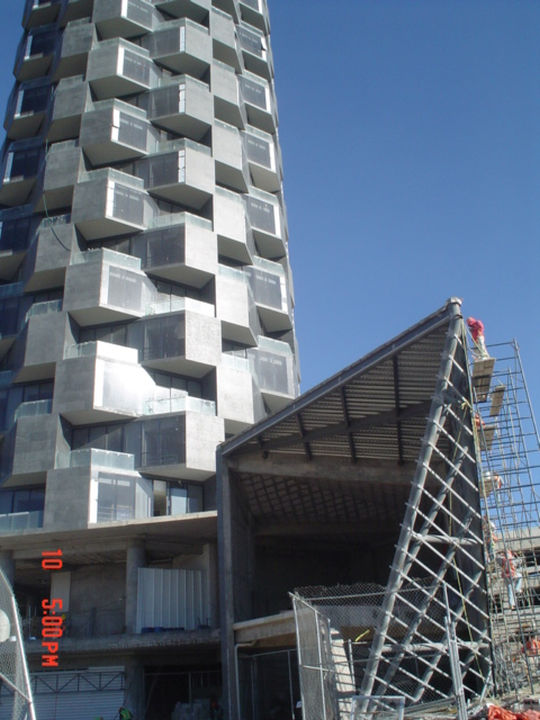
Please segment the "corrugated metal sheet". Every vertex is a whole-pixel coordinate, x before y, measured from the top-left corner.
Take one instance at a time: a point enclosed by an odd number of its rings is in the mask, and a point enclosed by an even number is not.
[[[117,716],[118,708],[124,703],[124,693],[125,679],[123,670],[98,672],[83,671],[75,672],[57,672],[51,671],[33,674],[31,679],[37,720],[72,720],[77,717],[101,717],[105,720],[112,720]],[[0,695],[0,720],[12,720],[10,698],[3,686]]]
[[[200,626],[209,624],[210,610],[208,591],[207,572],[202,570],[145,568],[139,568],[138,575],[137,632],[141,632],[145,628],[179,629],[192,630]]]

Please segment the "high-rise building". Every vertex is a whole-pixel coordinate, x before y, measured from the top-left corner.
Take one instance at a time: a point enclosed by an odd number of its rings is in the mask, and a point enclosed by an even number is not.
[[[93,716],[111,717],[123,703],[140,718],[182,717],[185,702],[206,709],[210,698],[221,694],[216,558],[215,445],[284,405],[297,394],[298,380],[291,285],[268,11],[264,0],[26,0],[22,36],[14,66],[15,83],[6,114],[0,195],[0,565],[15,588],[23,619],[37,706],[49,717],[64,718],[87,705]],[[60,621],[43,623],[44,601],[50,602]]]

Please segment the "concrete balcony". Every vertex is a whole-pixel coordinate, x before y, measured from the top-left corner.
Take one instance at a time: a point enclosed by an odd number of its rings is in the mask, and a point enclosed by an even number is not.
[[[240,131],[234,126],[216,120],[213,128],[212,147],[215,164],[215,175],[217,183],[239,192],[246,192],[248,188],[247,180],[249,173]]]
[[[43,525],[45,529],[84,529],[96,523],[125,521],[148,518],[152,516],[152,484],[134,470],[134,458],[132,454],[111,452],[91,448],[72,451],[69,458],[69,467],[50,470],[47,475],[44,515]]]
[[[240,24],[237,29],[238,41],[242,52],[244,67],[251,72],[261,76],[267,80],[271,81],[274,75],[273,61],[271,52],[268,48],[266,39],[264,33],[253,28]]]
[[[94,5],[92,18],[102,39],[119,37],[128,38],[138,37],[150,31],[153,27],[155,13],[153,5],[145,0],[94,0]]]
[[[181,18],[189,18],[200,23],[206,20],[211,7],[211,0],[153,0],[156,7],[174,17]]]
[[[219,254],[246,264],[250,264],[255,250],[251,234],[248,227],[245,203],[239,194],[217,186],[214,197],[214,211],[213,215],[214,229],[218,239],[218,248]]]
[[[117,97],[122,97],[150,89],[157,80],[157,70],[153,65],[147,51],[123,39],[111,39],[99,43],[89,54],[87,70],[87,78],[98,100]]]
[[[61,48],[57,64],[53,73],[56,80],[63,78],[84,74],[85,73],[89,53],[93,46],[97,42],[97,38],[94,26],[86,19],[73,21],[68,23],[62,35],[61,42]]]
[[[51,97],[51,85],[49,80],[38,79],[24,83],[14,88],[9,99],[4,125],[8,138],[14,140],[32,137],[37,134],[46,114]]]
[[[244,144],[252,183],[258,188],[271,193],[280,192],[282,184],[282,169],[273,135],[254,128],[249,127],[244,134]]]
[[[53,311],[40,314],[29,311],[25,332],[18,339],[19,348],[16,360],[18,371],[15,378],[16,382],[27,382],[53,378],[57,361],[62,357],[65,331],[66,318],[64,313],[60,312],[60,307],[58,301],[54,301],[54,305],[42,309]]]
[[[136,458],[137,468],[145,474],[173,478],[195,480],[203,480],[215,474],[215,453],[217,445],[225,439],[223,419],[208,414],[187,411],[179,415],[145,420],[141,424],[142,435],[141,452]]]
[[[223,338],[247,345],[256,345],[256,339],[261,330],[259,322],[247,276],[243,271],[220,265],[218,274],[216,278],[216,316],[220,320]]]
[[[43,290],[63,286],[66,268],[69,263],[72,248],[76,246],[76,238],[75,227],[70,221],[70,215],[56,216],[49,219],[43,219],[39,226],[28,254],[29,275],[25,287],[25,292]]]
[[[133,238],[131,253],[141,259],[142,268],[154,276],[195,287],[203,287],[217,272],[217,239],[210,222],[184,212],[177,216],[177,220],[170,218],[171,224],[157,227]]]
[[[54,142],[78,137],[79,133],[82,115],[91,102],[89,85],[80,76],[60,80],[56,88],[50,124],[47,138],[49,142]]]
[[[175,149],[169,152],[164,152],[141,160],[137,166],[138,173],[144,178],[144,184],[149,193],[159,197],[197,210],[202,208],[212,196],[215,185],[214,163],[208,148],[188,140],[175,142]]]
[[[12,429],[13,459],[9,480],[5,483],[4,487],[15,486],[23,483],[28,484],[40,483],[44,481],[47,470],[54,466],[57,435],[59,431],[58,418],[53,415],[41,415],[20,417]]]
[[[122,172],[109,169],[91,171],[76,185],[73,197],[72,220],[79,230],[87,240],[91,240],[120,235],[145,229],[145,212],[147,197],[140,180]]]
[[[289,297],[287,289],[287,283],[284,269],[282,264],[256,258],[253,266],[246,268],[253,297],[263,326],[266,332],[279,332],[293,329],[292,312],[289,306]]]
[[[240,94],[238,77],[232,67],[215,59],[211,68],[211,88],[214,99],[214,113],[216,118],[239,128],[243,129],[247,120],[245,109]]]
[[[258,336],[258,348],[249,348],[247,352],[251,370],[254,378],[260,390],[265,403],[272,413],[286,406],[298,394],[298,382],[295,369],[294,357],[291,348],[287,343],[260,336]]]
[[[65,208],[71,205],[74,189],[84,168],[83,154],[76,140],[69,140],[53,144],[49,149],[45,166],[43,185],[43,199],[38,208],[47,208],[48,212],[60,208]]]
[[[238,0],[213,0],[213,5],[224,12],[232,16],[235,23],[238,23],[240,19],[240,10]]]
[[[264,415],[264,409],[261,401],[258,409],[253,386],[253,380],[249,365],[249,361],[245,358],[223,353],[221,362],[216,371],[217,402],[218,416],[224,419],[226,433],[236,433],[240,432],[253,424]]]
[[[150,56],[156,63],[176,73],[189,75],[199,79],[208,71],[212,58],[211,38],[206,28],[188,19],[184,19],[180,21],[170,21],[161,29],[156,30],[143,41],[150,52]]]
[[[92,13],[93,0],[63,0],[62,7],[58,22],[61,27],[72,21],[90,17]]]
[[[61,0],[27,0],[25,6],[23,14],[23,21],[22,23],[25,28],[30,28],[53,23],[59,15],[61,4]]]
[[[238,0],[239,8],[242,20],[258,28],[267,34],[270,30],[268,14],[264,7],[264,3],[260,0]]]
[[[140,389],[146,375],[138,364],[137,350],[99,341],[68,347],[62,360],[57,363],[55,378],[54,411],[66,419],[73,425],[85,425],[134,418],[141,412],[142,400]]]
[[[75,257],[66,272],[64,298],[64,308],[76,321],[81,326],[86,326],[109,323],[141,317],[144,313],[146,298],[152,286],[145,273],[140,270],[140,261],[136,258],[106,249],[88,251]]]
[[[143,345],[140,358],[143,366],[164,371],[199,378],[205,375],[218,364],[221,353],[221,342],[220,323],[216,318],[187,310],[148,318],[141,322],[143,338]]]
[[[242,68],[241,59],[236,40],[236,29],[232,16],[219,9],[214,7],[210,15],[210,32],[212,39],[214,58],[233,67],[236,72],[240,72]]]
[[[240,79],[241,93],[247,113],[248,122],[255,127],[272,134],[276,133],[278,122],[275,102],[271,92],[269,83],[265,80],[251,73],[245,73]]]
[[[17,80],[21,82],[45,76],[48,72],[52,62],[58,40],[58,33],[55,27],[49,26],[42,28],[37,28],[29,33],[24,35],[20,42],[17,53],[13,72]]]
[[[254,236],[259,255],[268,259],[278,259],[286,255],[286,233],[284,221],[279,201],[275,196],[251,188],[250,194],[245,196],[246,209],[248,220]]]
[[[212,96],[206,84],[185,75],[175,83],[150,91],[148,103],[148,119],[157,126],[185,136],[194,140],[200,140],[208,131],[212,124],[213,118],[213,107]]]
[[[43,147],[40,139],[15,141],[7,146],[2,162],[2,182],[0,186],[0,204],[11,206],[24,204],[28,199],[35,185],[43,156]]]
[[[93,110],[85,113],[82,119],[80,134],[80,144],[92,165],[97,166],[119,162],[143,156],[149,151],[151,136],[150,132],[151,128],[146,118],[146,113],[127,103],[117,100],[107,100],[95,103]]]

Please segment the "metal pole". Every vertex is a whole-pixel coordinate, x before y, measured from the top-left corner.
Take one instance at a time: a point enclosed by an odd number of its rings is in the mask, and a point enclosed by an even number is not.
[[[446,608],[446,631],[452,680],[457,709],[458,720],[467,720],[467,711],[466,702],[460,667],[459,654],[455,629],[455,623],[452,616],[448,601],[447,585],[443,585]]]
[[[18,689],[18,693],[24,697],[28,704],[28,711],[30,720],[36,720],[36,718],[30,681],[26,660],[24,645],[19,625],[18,616],[18,610],[14,595],[11,593],[11,602],[15,628],[15,633],[21,656],[21,662],[26,694],[25,697]]]

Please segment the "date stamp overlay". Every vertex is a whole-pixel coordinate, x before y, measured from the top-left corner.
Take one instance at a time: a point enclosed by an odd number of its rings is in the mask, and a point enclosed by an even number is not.
[[[42,611],[41,626],[41,645],[47,652],[42,653],[41,663],[42,667],[58,667],[58,659],[59,641],[63,634],[64,630],[64,621],[65,617],[62,613],[63,607],[63,602],[61,598],[47,598],[42,600],[41,605]],[[52,551],[43,551],[42,556],[41,565],[43,570],[52,572],[61,570],[63,566],[62,549]]]

